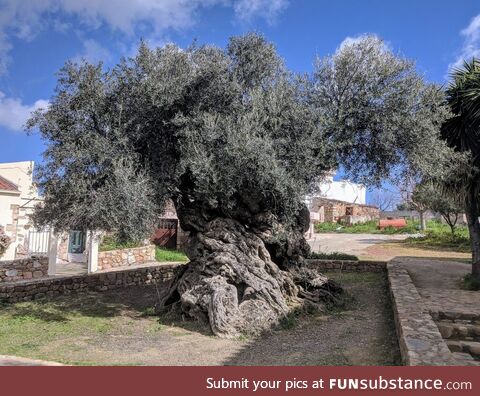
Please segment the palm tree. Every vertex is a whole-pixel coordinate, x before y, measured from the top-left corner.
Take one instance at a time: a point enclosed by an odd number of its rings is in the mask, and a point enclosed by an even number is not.
[[[472,275],[475,279],[480,280],[480,225],[479,221],[480,209],[479,201],[480,185],[480,60],[474,58],[469,62],[465,62],[463,67],[455,69],[451,75],[451,82],[446,91],[447,101],[450,106],[453,116],[442,125],[442,135],[449,145],[457,151],[468,155],[468,165],[454,183],[450,184],[450,188],[456,189],[457,193],[463,194],[472,250]]]

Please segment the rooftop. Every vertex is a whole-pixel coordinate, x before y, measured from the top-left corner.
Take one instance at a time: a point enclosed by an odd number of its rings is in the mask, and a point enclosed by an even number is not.
[[[20,192],[17,185],[11,182],[7,179],[1,176],[0,177],[0,191],[7,191],[16,192]]]

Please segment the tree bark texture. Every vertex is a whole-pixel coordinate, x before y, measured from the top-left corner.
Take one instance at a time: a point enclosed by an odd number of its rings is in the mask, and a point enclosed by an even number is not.
[[[163,306],[180,305],[182,312],[186,315],[209,323],[212,331],[215,335],[223,337],[233,337],[243,334],[257,334],[272,327],[294,307],[306,302],[319,305],[326,301],[335,302],[342,288],[316,271],[307,267],[302,258],[309,252],[309,247],[303,236],[309,221],[304,212],[295,226],[285,230],[270,215],[263,213],[249,217],[248,222],[237,219],[215,216],[200,208],[191,208],[179,207],[178,213],[182,228],[190,232],[190,236],[186,252],[191,261],[178,272],[161,302]]]
[[[467,198],[466,203],[466,214],[470,238],[472,251],[472,275],[475,279],[480,280],[480,234],[479,211],[477,199],[477,195],[473,192],[471,192]]]
[[[419,211],[420,223],[420,228],[422,231],[426,230],[426,222],[425,211]]]

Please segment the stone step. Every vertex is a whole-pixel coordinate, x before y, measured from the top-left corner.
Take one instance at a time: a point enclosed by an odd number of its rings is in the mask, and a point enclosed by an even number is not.
[[[480,314],[472,310],[468,311],[469,310],[461,311],[446,311],[436,308],[430,307],[430,313],[434,321],[447,321],[468,323],[478,325],[480,325]]]
[[[475,357],[475,356],[480,358],[480,342],[472,341],[460,341],[462,345],[464,350],[471,354],[471,355]]]
[[[480,342],[473,341],[455,340],[451,340],[447,339],[446,342],[447,345],[452,352],[467,353],[475,357],[480,357]]]
[[[480,340],[480,325],[460,322],[456,322],[444,320],[436,322],[438,328],[441,334],[444,339],[462,339],[469,338],[472,340]]]
[[[476,361],[470,354],[461,352],[452,352],[452,355],[456,361],[463,365],[480,366],[480,361]]]

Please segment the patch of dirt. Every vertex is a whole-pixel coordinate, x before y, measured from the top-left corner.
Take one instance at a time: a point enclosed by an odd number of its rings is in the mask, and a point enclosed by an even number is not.
[[[108,318],[108,326],[76,337],[66,334],[52,338],[37,349],[43,358],[70,364],[94,365],[392,365],[399,364],[399,354],[385,276],[381,274],[329,274],[342,282],[353,298],[346,310],[336,310],[300,316],[290,328],[279,328],[262,337],[251,339],[226,340],[212,336],[208,328],[191,321],[174,320],[168,316],[151,316],[156,294],[154,287],[137,287],[108,292],[60,298],[54,301],[71,321],[80,315]],[[48,331],[47,323],[41,331]]]
[[[464,276],[471,272],[471,264],[452,260],[442,260],[417,257],[401,257],[394,260],[408,271],[416,287],[437,290],[461,290],[461,280]]]
[[[359,256],[362,259],[385,260],[389,260],[395,257],[420,257],[442,259],[453,259],[466,261],[471,259],[471,254],[453,251],[428,249],[420,247],[416,247],[409,245],[402,241],[396,241],[398,242],[382,243],[367,247]]]
[[[338,274],[332,273],[328,275],[340,281],[353,299],[346,310],[306,316],[302,317],[293,329],[275,331],[266,337],[253,341],[244,347],[241,352],[228,361],[226,364],[243,365],[400,365],[400,357],[386,281],[384,274]]]

